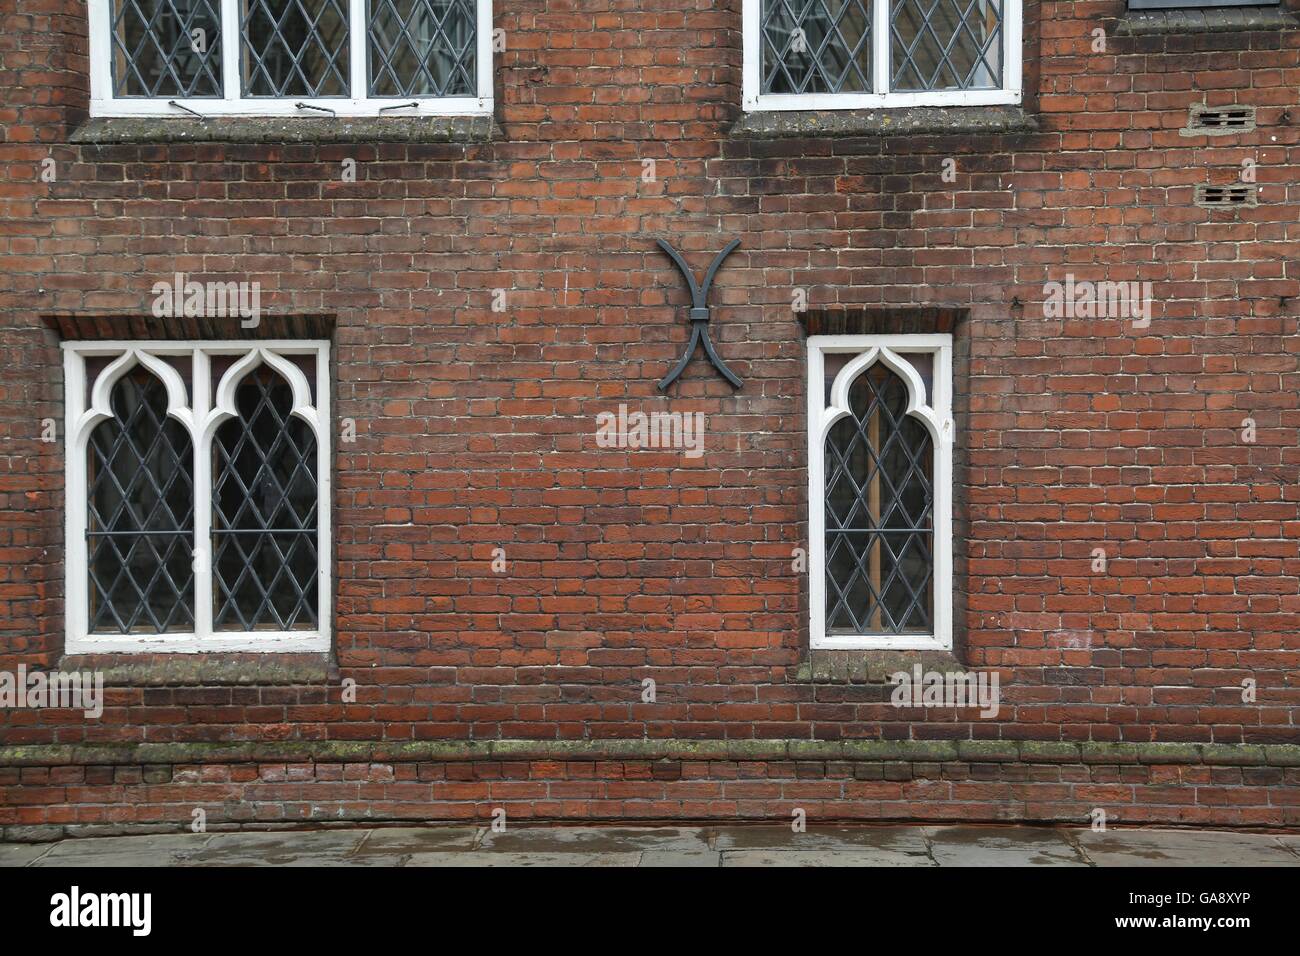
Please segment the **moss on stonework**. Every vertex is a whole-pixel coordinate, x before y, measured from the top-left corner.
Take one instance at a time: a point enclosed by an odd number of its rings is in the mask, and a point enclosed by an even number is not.
[[[1079,762],[1081,758],[1081,744],[1072,742],[1052,741],[1019,741],[1021,759],[1027,762]]]
[[[1198,763],[1205,762],[1202,748],[1207,745],[1187,743],[1168,742],[1164,743],[1139,743],[1134,745],[1140,763]]]
[[[1084,742],[1079,745],[1081,758],[1083,763],[1114,764],[1139,763],[1137,751],[1129,744],[1117,742]]]
[[[250,659],[249,655],[229,654],[152,654],[139,659],[125,659],[120,655],[85,655],[65,656],[59,661],[58,668],[67,671],[94,671],[103,674],[106,687],[321,685],[330,680],[331,663],[327,654],[279,654],[257,655],[258,659]]]
[[[1018,106],[983,106],[979,107],[921,107],[851,110],[801,111],[781,111],[763,110],[746,112],[730,131],[731,136],[745,138],[887,136],[1004,134],[1034,132],[1038,127],[1037,121]]]
[[[959,759],[972,762],[1014,762],[1020,760],[1020,753],[1015,741],[989,740],[960,740],[955,742]]]
[[[185,115],[162,117],[92,118],[72,134],[71,142],[84,144],[210,142],[267,143],[349,143],[404,142],[431,143],[486,142],[498,137],[500,132],[491,116],[428,117],[396,116],[365,118],[332,118],[316,116],[199,118]]]
[[[799,683],[856,684],[878,684],[887,694],[896,685],[891,680],[893,675],[900,672],[911,673],[915,665],[920,665],[924,671],[945,672],[975,670],[964,666],[950,651],[869,651],[813,650],[793,674],[792,681]]]
[[[212,763],[393,763],[419,761],[540,760],[566,761],[669,760],[781,761],[790,760],[940,764],[949,762],[988,763],[1197,764],[1232,766],[1300,766],[1300,744],[1256,744],[1091,742],[982,740],[850,740],[766,739],[732,740],[625,739],[621,740],[357,741],[146,742],[84,745],[13,745],[0,748],[0,766],[189,765]]]
[[[1263,745],[1266,764],[1270,766],[1300,766],[1300,746],[1290,745],[1271,745]]]
[[[1295,29],[1299,23],[1293,14],[1280,6],[1244,6],[1234,8],[1202,9],[1129,10],[1117,21],[1113,32],[1118,35],[1196,34],[1253,31],[1271,31]]]

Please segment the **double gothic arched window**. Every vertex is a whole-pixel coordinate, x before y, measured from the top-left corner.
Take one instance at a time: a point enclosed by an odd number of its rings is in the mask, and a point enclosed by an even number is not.
[[[314,650],[327,648],[328,518],[327,344],[285,342],[251,346],[232,343],[156,343],[116,347],[81,342],[68,344],[68,642],[70,650]]]

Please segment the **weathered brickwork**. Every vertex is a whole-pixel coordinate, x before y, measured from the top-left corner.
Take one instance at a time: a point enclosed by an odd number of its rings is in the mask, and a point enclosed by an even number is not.
[[[1025,3],[1025,110],[1011,128],[963,132],[961,115],[923,118],[928,132],[899,136],[812,117],[804,134],[740,124],[740,0],[514,0],[496,4],[508,46],[497,62],[495,129],[440,141],[188,142],[180,119],[124,142],[71,143],[87,116],[86,26],[83,0],[0,0],[0,669],[58,664],[63,652],[63,448],[38,440],[46,418],[63,434],[61,356],[47,316],[95,317],[104,336],[149,313],[152,283],[175,273],[260,283],[269,315],[333,320],[335,418],[356,421],[356,443],[334,442],[334,654],[317,672],[258,682],[256,662],[215,677],[148,678],[168,663],[140,658],[112,678],[103,719],[27,708],[0,712],[0,746],[269,741],[339,742],[863,740],[1241,744],[1241,764],[994,761],[679,760],[499,759],[203,763],[201,756],[130,764],[0,762],[0,827],[187,824],[196,804],[217,824],[327,819],[485,819],[492,804],[535,819],[787,817],[794,805],[823,818],[1083,820],[1098,805],[1129,821],[1300,825],[1295,766],[1274,766],[1248,746],[1300,744],[1300,102],[1300,28],[1121,34],[1122,1]],[[791,566],[807,535],[805,348],[791,297],[802,288],[811,308],[961,309],[957,381],[957,665],[999,671],[1000,714],[893,708],[880,680],[831,679],[809,660],[807,578]],[[665,398],[655,388],[686,344],[685,290],[655,239],[668,238],[699,272],[732,237],[742,241],[715,281],[713,339],[745,386],[735,393],[699,356]],[[597,447],[595,417],[619,406],[706,414],[704,455]],[[1078,279],[1153,283],[1150,327],[1119,319],[1044,318],[1044,283]],[[1191,104],[1256,106],[1256,128],[1235,136],[1183,136]],[[1209,210],[1193,203],[1196,185],[1238,183],[1252,160],[1259,205]],[[656,681],[656,703],[642,703],[643,679]]]

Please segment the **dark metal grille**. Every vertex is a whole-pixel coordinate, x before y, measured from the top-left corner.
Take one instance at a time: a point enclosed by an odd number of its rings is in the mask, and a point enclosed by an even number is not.
[[[892,0],[891,19],[891,91],[914,91],[996,89],[1002,87],[1002,56],[1003,0]]]
[[[245,0],[242,28],[244,94],[253,97],[336,97],[348,95],[350,83],[348,78],[349,30],[346,0]]]
[[[474,0],[370,0],[368,28],[369,42],[369,94],[376,97],[423,97],[472,96],[476,94],[476,5]]]
[[[218,427],[213,444],[213,518],[214,626],[217,630],[314,629],[317,622],[317,488],[315,435],[304,421],[290,415],[293,394],[286,381],[264,366],[245,379],[236,390],[237,416]]]
[[[869,0],[763,0],[760,27],[762,38],[762,93],[767,94],[860,93],[872,92],[871,49]]]
[[[117,381],[109,400],[114,417],[99,424],[90,435],[87,466],[89,613],[89,632],[158,633],[193,630],[194,621],[193,537],[194,533],[192,444],[186,428],[166,416],[167,394],[162,382],[138,367]]]
[[[906,414],[908,391],[904,380],[879,362],[857,377],[849,391],[851,413],[830,428],[825,444],[826,477],[825,504],[827,633],[896,635],[933,633],[933,444],[929,432],[919,420]]]
[[[219,0],[112,0],[112,58],[113,88],[115,97],[219,97],[223,94],[221,55],[221,25]]]

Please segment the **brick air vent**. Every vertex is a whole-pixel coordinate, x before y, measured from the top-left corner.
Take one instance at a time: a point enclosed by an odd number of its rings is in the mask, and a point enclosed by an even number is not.
[[[1256,111],[1254,106],[1240,106],[1208,107],[1202,104],[1195,104],[1190,107],[1187,127],[1180,131],[1183,135],[1225,135],[1253,131],[1256,126]]]
[[[1257,205],[1256,187],[1252,185],[1240,185],[1214,186],[1204,185],[1195,187],[1195,203],[1199,206],[1216,208],[1220,207],[1251,206]]]

